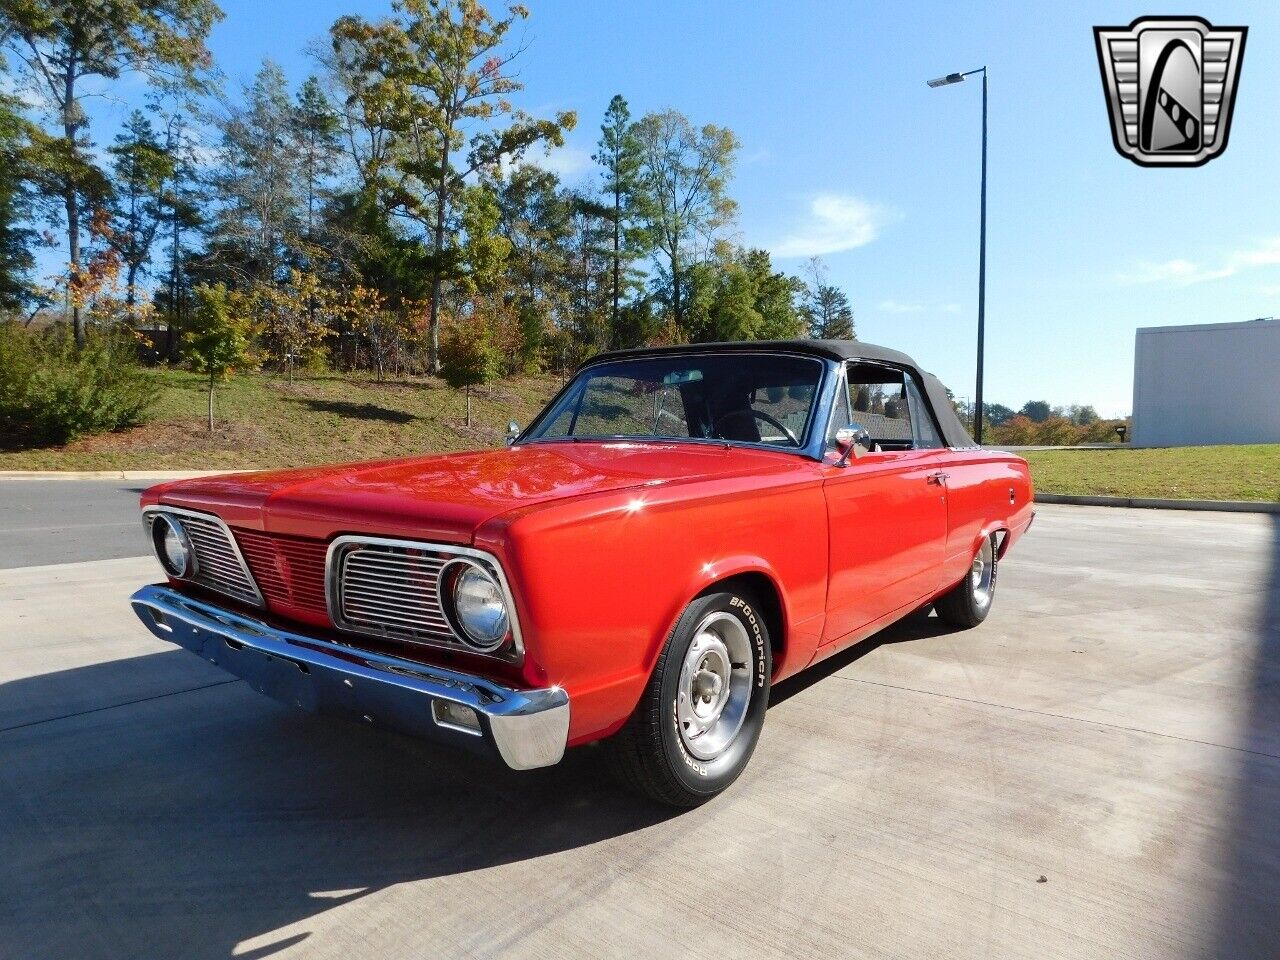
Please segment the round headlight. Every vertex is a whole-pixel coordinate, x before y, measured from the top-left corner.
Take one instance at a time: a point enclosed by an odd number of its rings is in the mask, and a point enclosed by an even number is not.
[[[470,562],[461,561],[456,563],[456,572],[452,579],[452,611],[463,640],[481,651],[490,652],[500,647],[510,633],[510,619],[502,589],[494,577],[480,566]]]
[[[162,566],[169,575],[178,578],[187,578],[193,573],[194,559],[190,544],[185,532],[177,521],[163,514],[157,514],[152,523],[152,539],[155,552]]]

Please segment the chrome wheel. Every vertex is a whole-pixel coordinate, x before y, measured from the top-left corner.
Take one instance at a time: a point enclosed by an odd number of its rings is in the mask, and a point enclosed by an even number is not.
[[[752,661],[751,644],[744,624],[730,612],[715,612],[703,619],[696,629],[681,668],[676,706],[677,727],[684,746],[696,759],[707,761],[715,759],[731,744],[743,726],[752,693]]]
[[[986,537],[973,561],[970,576],[975,606],[983,612],[990,605],[994,591],[995,571],[995,559],[992,538]]]

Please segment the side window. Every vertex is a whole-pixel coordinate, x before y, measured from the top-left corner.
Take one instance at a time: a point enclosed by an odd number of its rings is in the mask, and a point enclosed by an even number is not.
[[[937,426],[920,389],[914,377],[908,377],[907,382],[907,390],[909,406],[911,411],[915,440],[915,448],[920,449],[939,449],[945,446]]]
[[[852,423],[849,400],[848,382],[842,373],[837,389],[837,393],[827,428],[826,439],[826,450],[830,452],[836,450],[836,432]]]
[[[867,430],[874,448],[878,446],[884,452],[907,450],[914,446],[910,410],[903,371],[876,364],[863,363],[851,365],[848,369],[849,394],[852,407],[850,422],[858,424]]]

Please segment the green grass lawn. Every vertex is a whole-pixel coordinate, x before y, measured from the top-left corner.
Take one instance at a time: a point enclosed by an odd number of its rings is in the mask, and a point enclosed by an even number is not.
[[[1133,497],[1254,501],[1280,501],[1280,444],[1264,445],[1193,447],[1121,450],[1028,451],[1022,454],[1029,461],[1036,490],[1044,493]]]
[[[473,426],[465,427],[465,395],[434,379],[379,383],[364,375],[297,376],[291,388],[282,376],[267,373],[238,376],[217,387],[215,398],[215,431],[207,432],[205,382],[196,375],[180,370],[156,369],[147,372],[154,379],[156,398],[150,423],[116,433],[80,439],[65,447],[0,451],[0,470],[226,469],[289,466],[408,455],[427,452],[500,446],[511,418],[525,426],[560,386],[558,377],[540,376],[505,380],[473,392]]]

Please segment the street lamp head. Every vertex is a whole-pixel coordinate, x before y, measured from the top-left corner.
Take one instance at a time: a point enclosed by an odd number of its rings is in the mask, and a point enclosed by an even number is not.
[[[952,73],[945,76],[927,81],[927,85],[931,88],[935,88],[960,82],[965,79],[965,75],[960,73]]]

